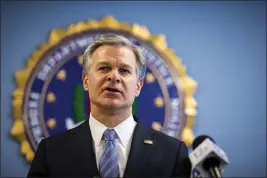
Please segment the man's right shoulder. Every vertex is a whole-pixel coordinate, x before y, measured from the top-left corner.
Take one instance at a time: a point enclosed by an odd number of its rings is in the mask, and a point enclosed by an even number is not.
[[[87,124],[89,128],[89,125],[87,121],[85,121],[85,122],[79,125],[78,126],[68,130],[54,134],[55,135],[51,135],[45,138],[43,138],[43,141],[50,143],[61,144],[59,143],[65,142],[72,139],[73,136],[79,134],[83,130],[86,125]]]

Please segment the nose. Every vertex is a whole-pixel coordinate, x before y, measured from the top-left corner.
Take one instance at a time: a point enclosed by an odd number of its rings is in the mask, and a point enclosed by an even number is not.
[[[116,83],[120,83],[121,79],[118,71],[117,70],[113,70],[109,73],[108,77],[108,81],[110,81]]]

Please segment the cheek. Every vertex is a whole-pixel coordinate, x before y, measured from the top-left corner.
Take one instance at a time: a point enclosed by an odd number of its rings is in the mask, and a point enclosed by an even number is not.
[[[99,90],[103,85],[105,82],[105,77],[103,76],[91,76],[93,77],[89,78],[88,84],[89,82],[89,88],[91,88],[91,90],[95,91],[99,91]]]
[[[94,77],[90,77],[88,80],[88,84],[90,91],[90,92],[96,88],[96,85],[97,81]]]
[[[127,93],[133,95],[135,95],[137,90],[137,88],[136,81],[134,80],[133,81],[129,81],[127,82],[127,86],[126,90],[127,88]]]
[[[94,88],[95,86],[95,84],[99,84],[103,79],[102,78],[104,77],[101,77],[95,74],[91,74],[93,75],[89,77],[89,81],[88,81],[91,86],[92,84]]]

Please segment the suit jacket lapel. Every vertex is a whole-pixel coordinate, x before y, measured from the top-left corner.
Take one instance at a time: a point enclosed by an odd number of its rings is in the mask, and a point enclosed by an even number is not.
[[[83,172],[85,176],[96,177],[100,176],[99,175],[99,172],[97,168],[96,159],[93,146],[93,141],[90,129],[88,120],[87,120],[71,132],[76,136],[78,137],[74,139],[80,140],[79,141],[79,145],[76,145],[77,149],[78,148],[77,152],[81,157],[81,163],[78,163],[79,165],[73,165],[75,166],[79,166],[78,170],[82,171],[82,174]],[[77,163],[73,163],[73,164],[77,164]]]
[[[124,175],[123,177],[136,176],[138,176],[138,173],[142,171],[142,168],[146,167],[145,166],[146,161],[148,158],[155,144],[155,141],[152,140],[151,139],[151,134],[148,129],[138,122],[137,123],[137,124],[134,132],[129,155],[125,170]],[[151,144],[150,139],[152,142]]]

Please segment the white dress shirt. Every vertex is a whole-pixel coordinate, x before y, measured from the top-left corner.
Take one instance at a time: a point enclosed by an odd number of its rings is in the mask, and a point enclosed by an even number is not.
[[[118,152],[119,160],[120,177],[122,177],[124,174],[125,169],[130,149],[134,129],[136,125],[136,123],[134,120],[132,115],[130,115],[130,117],[125,120],[121,123],[115,127],[113,128],[116,132],[119,138],[115,140],[116,151]],[[93,140],[95,154],[96,156],[96,160],[98,171],[99,169],[99,163],[102,156],[104,152],[105,145],[105,141],[102,138],[104,131],[108,128],[90,115],[89,124]]]

